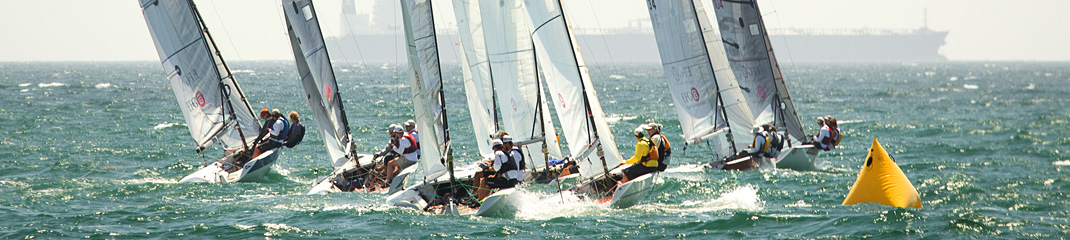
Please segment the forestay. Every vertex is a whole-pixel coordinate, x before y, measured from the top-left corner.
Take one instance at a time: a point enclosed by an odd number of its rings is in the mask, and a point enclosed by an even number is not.
[[[715,1],[714,7],[723,41],[723,45],[731,67],[743,91],[749,106],[758,124],[774,122],[778,128],[786,129],[790,136],[800,140],[805,134],[787,90],[779,66],[776,61],[769,40],[757,3],[753,0],[741,0],[739,1]]]
[[[421,180],[413,183],[432,180],[447,172],[443,162],[453,158],[449,152],[449,136],[447,125],[438,54],[431,4],[431,0],[402,0],[401,3],[404,23],[412,89],[415,118],[420,130],[420,142],[421,158],[418,162],[417,172],[414,177]]]
[[[727,156],[733,154],[733,144],[736,150],[740,150],[750,144],[753,137],[750,129],[754,124],[753,118],[732,72],[728,66],[721,44],[702,4],[691,0],[648,1],[648,7],[665,73],[686,140],[690,144],[716,137],[718,155]],[[727,136],[733,136],[730,146]]]
[[[312,4],[311,0],[284,0],[282,8],[285,13],[285,18],[295,61],[299,71],[301,84],[304,89],[314,117],[322,135],[329,154],[332,166],[339,167],[347,161],[351,146],[351,137],[345,113],[336,80],[324,42],[315,9]]]
[[[140,0],[141,7],[170,85],[176,97],[191,134],[199,149],[207,148],[217,139],[225,149],[235,150],[252,144],[260,128],[259,123],[248,103],[244,99],[244,94],[222,60],[218,55],[215,47],[191,1],[172,1]]]
[[[543,153],[543,142],[531,142],[534,139],[544,139],[550,158],[561,159],[562,155],[556,132],[553,127],[549,108],[542,88],[537,78],[535,56],[531,35],[529,19],[521,1],[517,0],[504,0],[500,1],[481,1],[480,6],[488,56],[490,62],[498,104],[502,117],[503,129],[509,132],[515,143],[530,142],[522,147],[528,168],[543,168],[547,162]]]
[[[570,31],[560,2],[556,0],[526,0],[525,5],[532,23],[533,38],[540,77],[546,82],[565,135],[570,151],[574,155],[585,150],[591,144],[600,143],[601,150],[604,151],[604,165],[598,154],[591,154],[581,159],[575,159],[584,178],[592,178],[607,171],[603,166],[618,166],[622,159],[605,119],[601,107],[573,35]]]

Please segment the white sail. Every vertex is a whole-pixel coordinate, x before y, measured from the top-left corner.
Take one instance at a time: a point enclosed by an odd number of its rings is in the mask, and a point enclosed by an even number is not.
[[[218,55],[214,45],[191,1],[173,1],[139,0],[142,10],[171,87],[174,92],[191,134],[199,148],[206,148],[217,140],[227,149],[233,150],[251,145],[259,132],[260,126],[249,105],[244,99],[244,95],[223,61]]]
[[[803,138],[805,135],[777,63],[756,1],[752,0],[722,2],[714,6],[725,49],[731,66],[739,81],[757,122],[761,124],[774,122],[780,128],[788,131],[789,135],[797,140]]]
[[[416,172],[413,176],[421,181],[415,181],[419,182],[432,180],[446,173],[447,169],[443,164],[444,161],[452,161],[449,151],[449,142],[441,77],[439,62],[437,40],[435,33],[431,2],[430,0],[401,0],[406,40],[412,85],[413,103],[415,111],[415,120],[420,131],[420,142],[421,158],[418,162]]]
[[[346,117],[338,89],[336,80],[324,42],[315,9],[311,0],[284,0],[282,8],[285,13],[285,19],[296,64],[299,71],[300,80],[315,119],[322,135],[333,167],[341,167],[348,159],[351,138]]]
[[[700,2],[688,0],[664,0],[648,2],[648,7],[660,54],[686,141],[691,144],[714,137],[718,154],[727,156],[751,144],[753,136],[750,129],[754,124],[753,117],[725,57],[720,39],[712,26],[708,15]],[[731,143],[727,140],[728,132],[733,136]]]
[[[465,90],[473,127],[480,154],[483,158],[493,158],[493,153],[491,147],[492,135],[497,133],[493,85],[490,73],[490,64],[487,58],[479,7],[477,2],[466,0],[454,0],[453,4],[462,50],[461,54],[462,72],[464,74]]]
[[[601,107],[575,40],[567,22],[561,3],[557,0],[526,0],[525,5],[532,23],[533,38],[540,77],[546,82],[569,146],[570,151],[580,168],[581,174],[584,178],[593,178],[607,171],[604,166],[614,167],[623,161],[605,119]],[[575,158],[577,154],[583,151],[591,144],[599,144],[604,155],[604,164],[598,153],[588,155],[581,159]]]
[[[539,139],[548,140],[544,142],[534,142],[522,146],[528,168],[533,169],[543,168],[546,164],[546,156],[542,152],[544,144],[550,158],[561,159],[562,155],[556,132],[551,122],[551,116],[545,95],[536,76],[535,54],[532,50],[533,44],[530,34],[530,21],[520,0],[504,0],[502,1],[481,1],[480,7],[488,57],[491,66],[493,79],[503,123],[503,129],[509,132],[515,142],[521,143]]]

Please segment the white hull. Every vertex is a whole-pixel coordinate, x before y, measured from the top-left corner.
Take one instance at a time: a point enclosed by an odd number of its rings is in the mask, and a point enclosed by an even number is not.
[[[521,194],[516,194],[516,188],[509,188],[507,189],[502,189],[489,196],[484,199],[475,215],[487,217],[513,217],[519,209],[518,207],[521,200]]]
[[[269,172],[280,152],[276,149],[264,153],[246,163],[240,170],[232,172],[227,172],[224,168],[233,167],[228,165],[231,163],[229,156],[216,162],[210,164],[202,168],[196,172],[181,179],[179,183],[186,183],[207,182],[218,183],[248,181],[254,181],[259,179]]]
[[[819,165],[817,161],[820,151],[812,145],[800,145],[784,149],[774,161],[776,168],[786,169],[790,169],[798,171],[807,171],[818,170]]]
[[[502,189],[492,194],[484,199],[479,208],[472,208],[455,204],[443,207],[439,210],[428,210],[428,203],[423,196],[433,194],[436,188],[440,184],[449,184],[449,176],[445,175],[433,181],[417,184],[406,188],[390,195],[386,199],[386,205],[405,208],[409,208],[421,211],[430,211],[435,214],[445,214],[469,216],[512,217],[519,210],[519,206],[522,196],[515,194],[516,190],[515,188]],[[458,181],[469,181],[479,168],[471,168],[456,172],[456,177]]]
[[[647,173],[618,186],[612,198],[609,202],[609,205],[614,208],[628,208],[635,205],[652,194],[655,187],[654,182],[655,177],[653,176],[657,173]]]

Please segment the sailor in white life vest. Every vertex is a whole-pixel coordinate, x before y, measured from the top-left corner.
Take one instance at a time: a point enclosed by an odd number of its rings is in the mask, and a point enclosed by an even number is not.
[[[413,165],[419,160],[417,150],[418,152],[418,146],[415,139],[410,134],[406,133],[401,125],[392,124],[389,130],[391,135],[391,143],[390,150],[399,156],[387,163],[385,172],[387,179],[393,179],[400,170]]]

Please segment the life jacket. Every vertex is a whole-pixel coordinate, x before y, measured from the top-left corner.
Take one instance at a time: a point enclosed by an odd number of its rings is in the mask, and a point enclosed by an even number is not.
[[[409,140],[410,144],[411,145],[407,148],[403,150],[403,154],[407,154],[415,152],[420,149],[419,148],[418,144],[415,140],[415,138],[408,134],[404,134],[403,137]]]
[[[518,165],[519,165],[519,169],[526,169],[526,162],[524,158],[524,154],[520,147],[513,147],[510,152],[506,154],[510,161],[517,161]],[[510,153],[513,151],[515,151],[519,153],[521,157],[521,159],[517,160],[518,159],[513,159],[513,155]]]
[[[290,125],[290,133],[286,140],[284,144],[287,148],[292,148],[299,144],[303,139],[305,132],[305,128],[300,122]]]
[[[838,146],[839,144],[842,139],[843,133],[837,128],[830,128],[830,134],[833,138],[833,146]],[[832,132],[834,131],[835,133]]]
[[[658,148],[653,142],[647,138],[642,138],[641,141],[645,141],[648,145],[648,152],[644,156],[640,158],[639,164],[649,167],[656,167],[660,164]],[[655,161],[655,166],[651,166],[647,163],[652,160]]]
[[[283,128],[279,133],[279,135],[275,136],[271,138],[276,141],[281,143],[285,141],[289,134],[290,129],[290,125],[289,121],[284,118],[280,118],[276,121],[282,120],[284,125]]]
[[[518,168],[518,164],[515,159],[513,159],[509,153],[506,153],[506,162],[502,163],[500,169],[496,169],[496,175],[500,176],[504,176],[504,174],[510,171],[514,170],[518,170],[521,168]]]
[[[417,135],[419,134],[417,129],[414,128],[411,132],[410,130],[409,133],[411,136],[415,136],[412,139],[413,141],[411,142],[415,144],[418,149],[419,147],[420,143],[419,141],[415,141],[415,137]],[[415,133],[416,135],[414,135]]]
[[[768,135],[770,140],[769,141],[771,145],[770,148],[780,151],[783,147],[783,142],[778,133],[774,132],[770,132]]]
[[[768,151],[770,143],[770,139],[769,135],[763,132],[764,133],[760,133],[763,139],[764,137],[764,142],[762,146],[759,150],[758,152],[761,153]],[[752,146],[757,146],[757,138],[752,142]]]
[[[663,171],[667,168],[667,164],[666,160],[671,156],[671,146],[668,140],[662,135],[659,133],[655,135],[662,139],[662,145],[657,147],[659,148],[657,150],[659,155],[658,160],[658,171]]]

